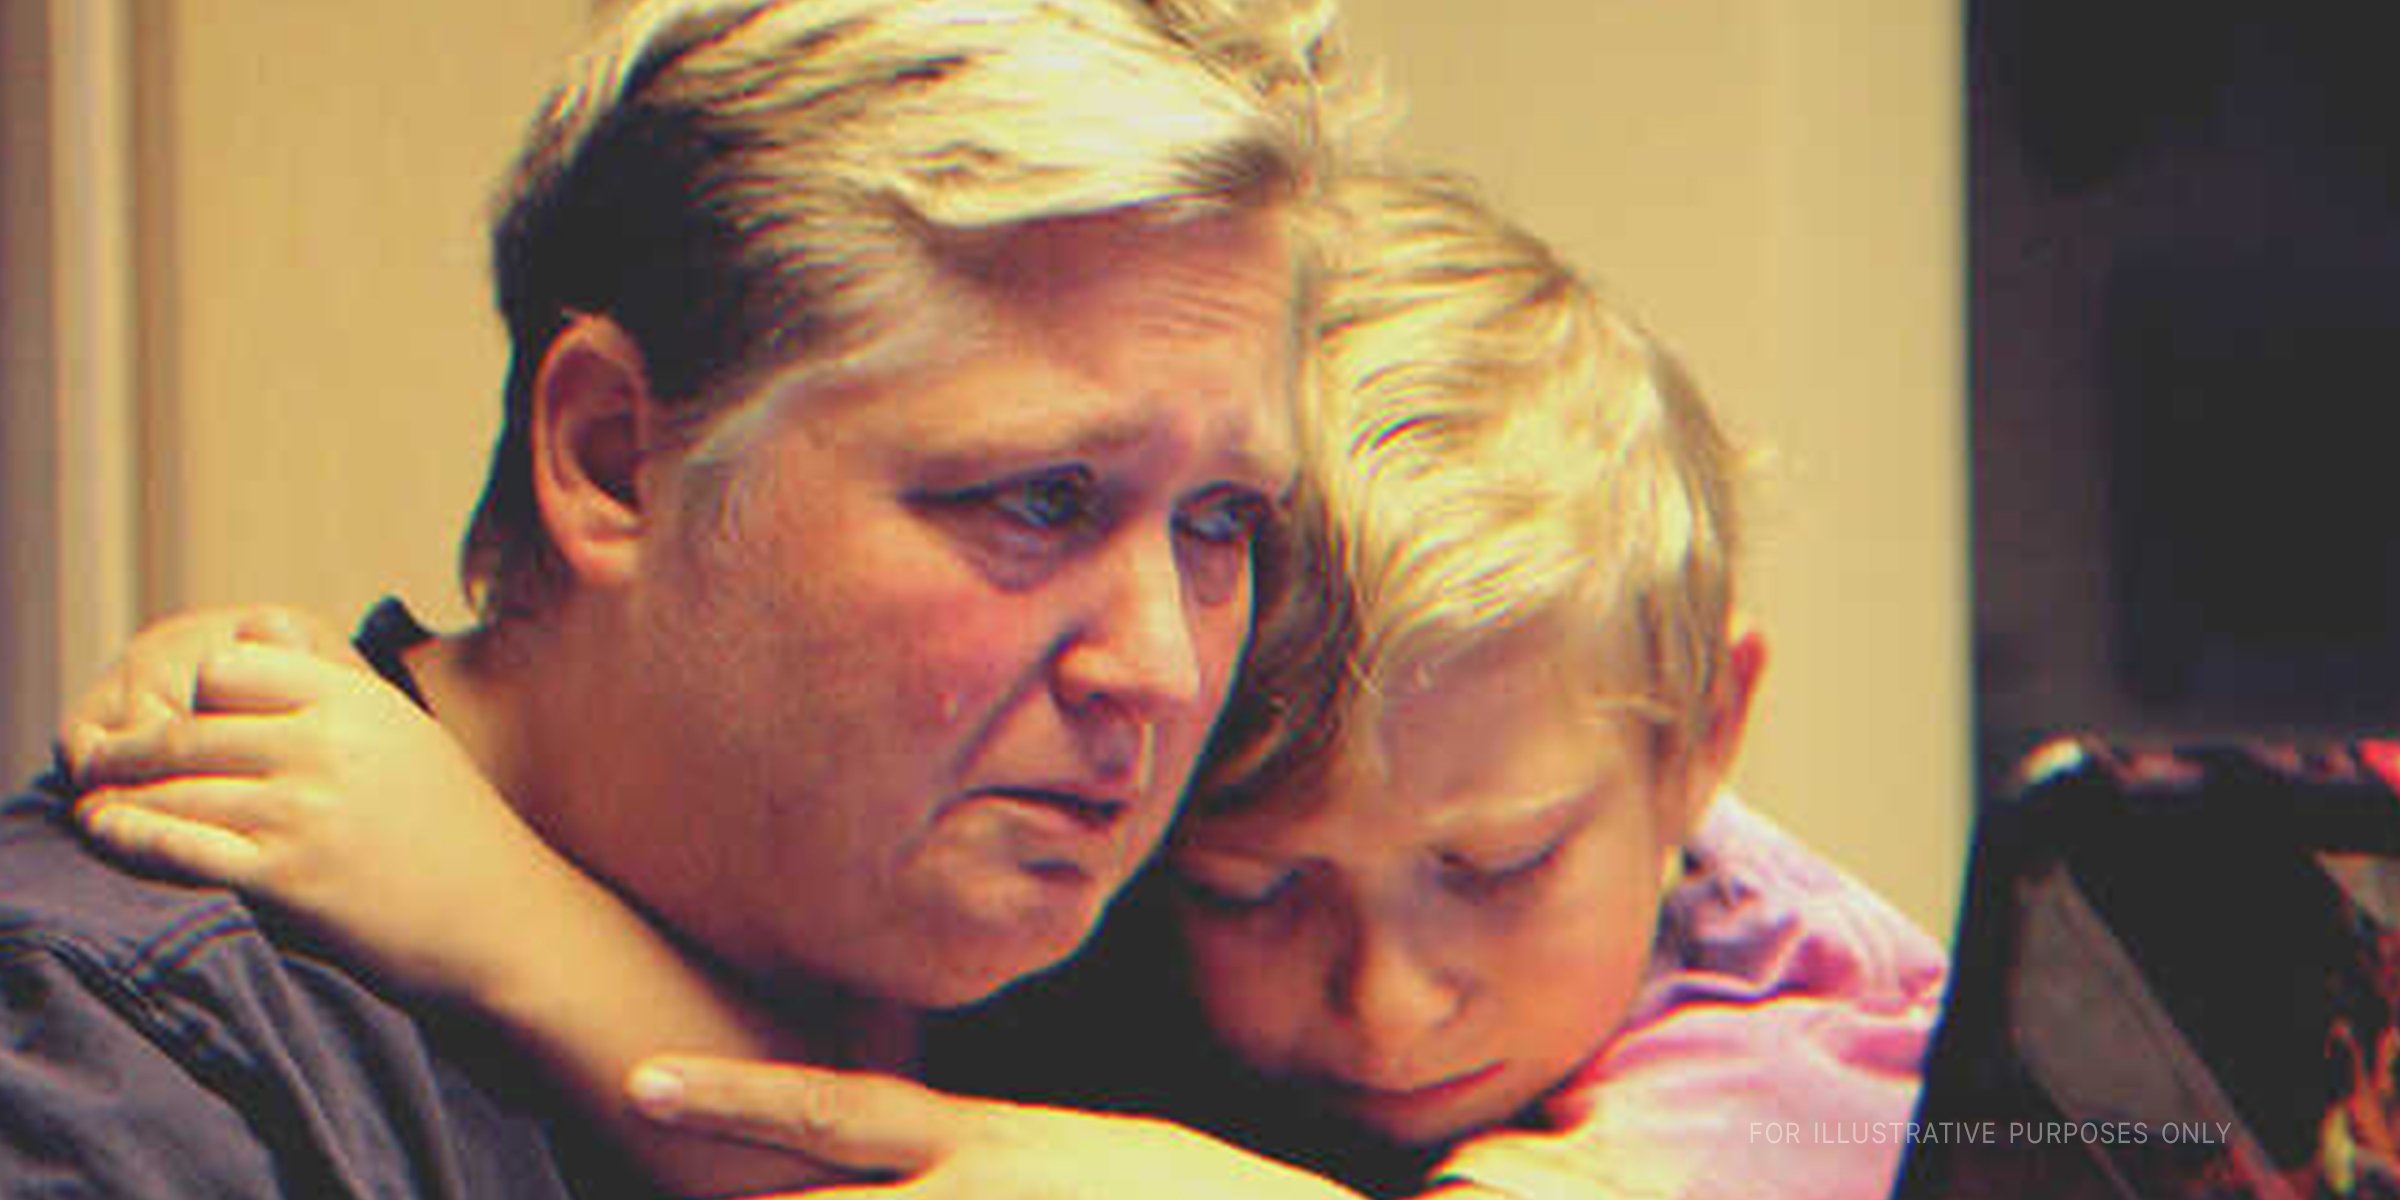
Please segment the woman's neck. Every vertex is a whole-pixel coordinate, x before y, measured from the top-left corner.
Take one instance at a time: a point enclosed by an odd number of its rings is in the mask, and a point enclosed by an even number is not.
[[[543,841],[638,909],[640,898],[628,895],[579,854],[576,830],[593,815],[585,807],[606,809],[624,774],[606,758],[616,740],[601,733],[611,715],[594,707],[594,698],[606,695],[607,680],[574,678],[575,655],[541,653],[552,631],[527,626],[432,638],[402,654],[435,718],[459,741],[486,777]],[[831,1066],[915,1075],[921,1052],[923,1011],[793,971],[771,978],[751,978],[656,920],[651,921],[694,965],[748,990],[780,1029],[779,1049],[785,1056]]]

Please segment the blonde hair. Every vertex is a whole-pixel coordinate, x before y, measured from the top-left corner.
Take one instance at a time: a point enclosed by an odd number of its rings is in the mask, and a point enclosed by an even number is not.
[[[1696,729],[1725,656],[1739,534],[1735,453],[1686,373],[1663,346],[1606,302],[1543,242],[1497,215],[1463,183],[1437,174],[1361,171],[1332,181],[1317,343],[1305,417],[1310,475],[1283,568],[1292,578],[1280,605],[1264,611],[1242,687],[1202,776],[1208,804],[1231,805],[1310,770],[1341,731],[1375,720],[1377,697],[1473,646],[1540,620],[1567,632],[1562,652],[1589,655],[1598,705],[1631,711],[1674,733]],[[1647,678],[1607,678],[1600,665],[1633,634]]]
[[[1264,210],[1300,197],[1316,173],[1319,92],[1328,63],[1329,0],[652,0],[632,7],[579,59],[539,115],[500,196],[493,238],[498,304],[513,346],[504,427],[461,559],[469,596],[486,622],[534,610],[561,579],[560,566],[532,498],[526,425],[534,376],[553,339],[579,315],[605,315],[629,334],[695,465],[728,460],[763,421],[762,405],[738,405],[767,369],[876,370],[926,342],[922,303],[953,256],[1031,222],[1130,209],[1164,221],[1229,210]]]

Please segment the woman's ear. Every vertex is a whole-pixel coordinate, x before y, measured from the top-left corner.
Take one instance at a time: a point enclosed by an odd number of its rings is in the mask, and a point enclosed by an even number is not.
[[[1745,614],[1736,614],[1729,622],[1726,660],[1713,683],[1701,725],[1695,732],[1684,761],[1685,808],[1682,824],[1686,838],[1697,829],[1739,755],[1756,690],[1768,658],[1765,637]]]
[[[532,487],[549,537],[577,586],[610,586],[631,578],[638,563],[645,512],[637,474],[657,435],[655,405],[641,353],[629,335],[606,317],[585,316],[574,319],[549,345],[534,381],[529,418]]]

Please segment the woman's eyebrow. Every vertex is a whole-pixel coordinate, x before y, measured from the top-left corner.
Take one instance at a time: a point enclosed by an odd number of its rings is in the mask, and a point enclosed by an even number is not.
[[[1084,420],[1008,421],[979,422],[973,427],[918,431],[909,454],[920,471],[933,477],[973,477],[993,471],[1026,468],[1053,461],[1103,458],[1139,442],[1147,433],[1144,421],[1101,413]]]
[[[1299,484],[1298,453],[1288,440],[1254,430],[1229,447],[1224,457],[1225,472],[1229,477],[1252,485],[1280,503],[1288,500]]]

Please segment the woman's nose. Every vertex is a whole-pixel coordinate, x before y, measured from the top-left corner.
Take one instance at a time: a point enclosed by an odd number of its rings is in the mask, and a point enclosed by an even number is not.
[[[1147,722],[1199,703],[1202,698],[1201,658],[1192,610],[1171,530],[1152,536],[1130,537],[1100,564],[1088,613],[1069,641],[1060,659],[1061,685],[1076,706],[1103,697]]]

